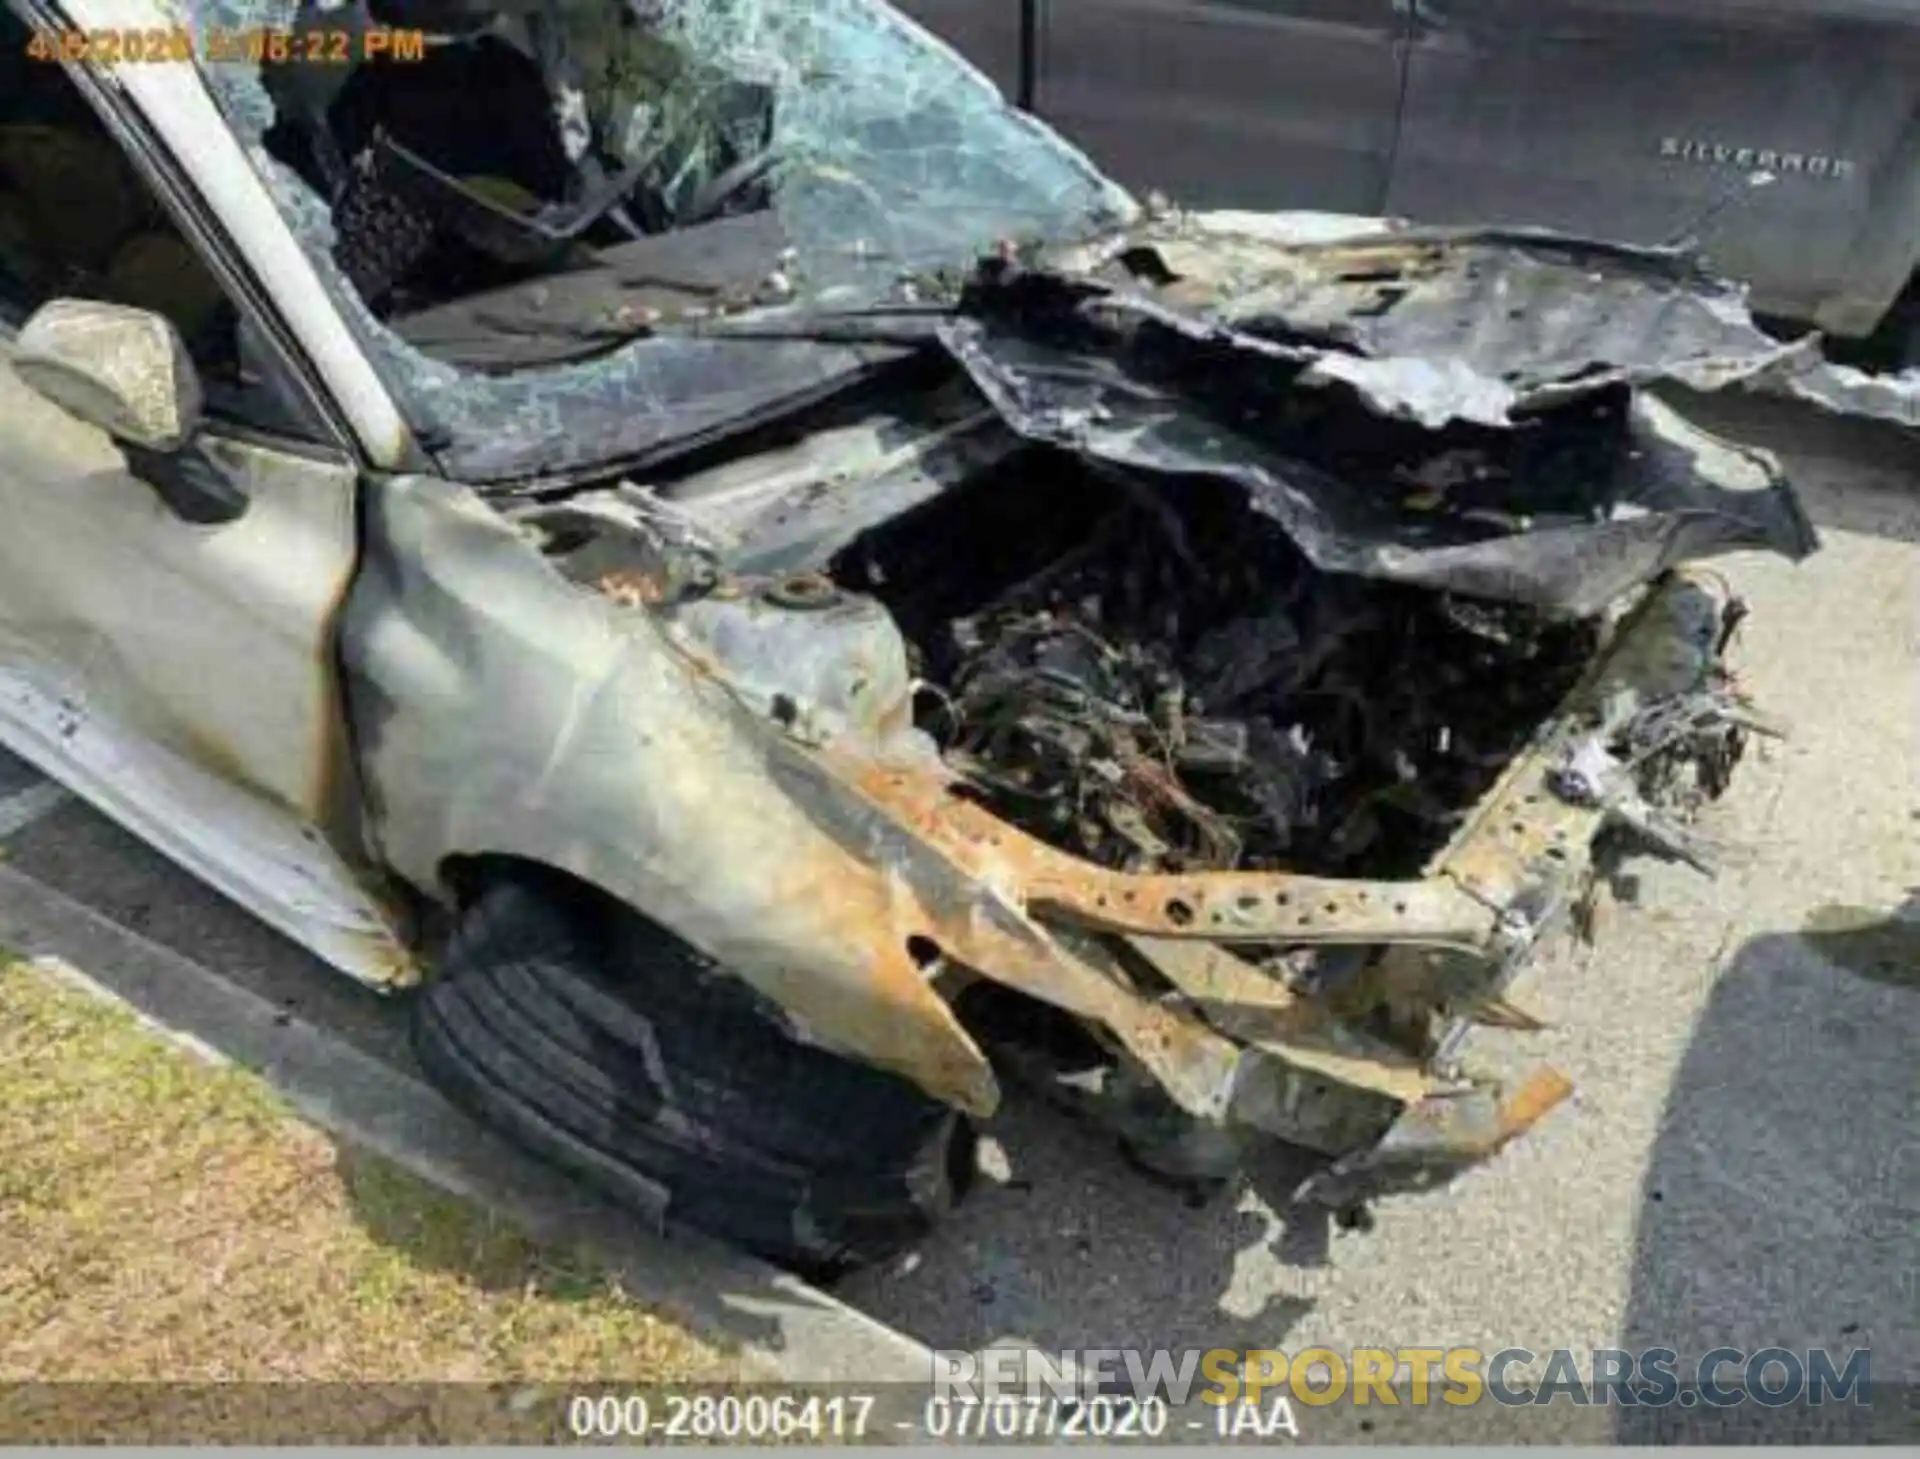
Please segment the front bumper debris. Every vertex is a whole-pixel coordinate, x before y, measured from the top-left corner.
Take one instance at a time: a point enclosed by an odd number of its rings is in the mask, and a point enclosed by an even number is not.
[[[1573,1092],[1572,1082],[1556,1070],[1543,1067],[1505,1096],[1486,1085],[1469,1085],[1458,1091],[1432,1095],[1405,1109],[1376,1144],[1336,1159],[1331,1166],[1308,1177],[1293,1194],[1295,1202],[1350,1210],[1387,1195],[1430,1189],[1489,1157],[1529,1129]]]
[[[1476,1025],[1528,1027],[1530,1020],[1504,999],[1512,979],[1588,893],[1606,840],[1635,839],[1657,854],[1677,854],[1671,825],[1722,787],[1753,723],[1722,662],[1741,607],[1716,575],[1679,570],[1656,582],[1620,620],[1592,668],[1419,878],[1396,883],[1259,872],[1129,875],[1085,862],[1030,837],[954,791],[938,771],[840,767],[885,819],[988,893],[972,904],[931,909],[938,922],[922,930],[958,986],[1001,984],[1071,1014],[1111,1056],[1105,1067],[1048,1067],[1027,1048],[1014,1070],[1117,1129],[1145,1162],[1187,1179],[1226,1175],[1250,1138],[1276,1137],[1334,1157],[1300,1192],[1302,1199],[1339,1206],[1440,1183],[1497,1152],[1565,1098],[1571,1085],[1549,1070],[1512,1089],[1460,1073],[1456,1056],[1465,1031]],[[1256,959],[1279,948],[1306,956],[1298,976],[1280,977]]]

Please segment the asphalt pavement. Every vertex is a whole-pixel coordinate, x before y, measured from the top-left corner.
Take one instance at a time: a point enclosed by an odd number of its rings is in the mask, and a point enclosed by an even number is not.
[[[1753,606],[1738,662],[1765,709],[1789,725],[1789,740],[1757,750],[1705,826],[1726,850],[1720,877],[1649,865],[1593,949],[1563,947],[1521,991],[1555,1026],[1541,1035],[1483,1034],[1477,1052],[1515,1067],[1549,1060],[1576,1080],[1578,1094],[1502,1157],[1441,1192],[1385,1204],[1369,1232],[1282,1216],[1277,1199],[1300,1169],[1280,1151],[1258,1164],[1242,1189],[1203,1207],[1142,1179],[1095,1132],[1017,1099],[989,1132],[984,1181],[949,1225],[918,1252],[845,1283],[836,1296],[938,1348],[1022,1340],[1046,1347],[1631,1347],[1872,1347],[1876,1382],[1920,1378],[1920,1163],[1914,1133],[1920,1088],[1920,592],[1920,442],[1765,401],[1707,408],[1708,420],[1782,454],[1823,531],[1825,549],[1803,565],[1737,556],[1721,566]],[[411,1069],[397,1008],[331,972],[24,767],[0,756],[0,852],[12,868],[401,1072]]]

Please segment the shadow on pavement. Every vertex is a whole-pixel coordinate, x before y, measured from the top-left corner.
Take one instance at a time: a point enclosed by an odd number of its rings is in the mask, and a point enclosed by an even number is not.
[[[1326,1262],[1328,1227],[1275,1216],[1313,1158],[1281,1147],[1253,1152],[1243,1182],[1204,1200],[1150,1178],[1122,1157],[1111,1135],[1010,1087],[1004,1112],[985,1130],[989,1146],[1004,1152],[1004,1168],[993,1154],[967,1202],[929,1242],[903,1260],[849,1278],[835,1294],[907,1329],[933,1347],[975,1348],[992,1342],[1025,1341],[1039,1348],[1277,1347],[1312,1306],[1308,1299],[1272,1292],[1272,1266],[1313,1267]]]
[[[1920,992],[1920,896],[1911,896],[1900,911],[1890,916],[1868,909],[1833,903],[1817,908],[1808,919],[1802,940],[1829,962],[1871,980]]]
[[[1615,1408],[1615,1438],[1623,1443],[1912,1439],[1919,1430],[1920,1330],[1920,1147],[1913,1134],[1920,1087],[1920,898],[1893,912],[1828,906],[1813,913],[1803,931],[1756,936],[1739,950],[1701,1014],[1672,1088],[1645,1178],[1623,1347],[1675,1349],[1683,1387],[1700,1357],[1715,1348],[1826,1350],[1840,1373],[1856,1347],[1871,1351],[1872,1403],[1769,1408],[1759,1405]],[[1740,1382],[1737,1364],[1715,1374],[1723,1386]]]

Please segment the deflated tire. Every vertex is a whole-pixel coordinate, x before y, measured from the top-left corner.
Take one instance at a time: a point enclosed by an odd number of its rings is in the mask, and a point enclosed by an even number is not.
[[[776,1023],[756,993],[667,932],[563,879],[518,873],[490,880],[462,917],[438,977],[415,997],[414,1047],[428,1074],[462,1107],[631,1208],[666,1214],[814,1276],[829,1276],[888,1256],[923,1236],[955,1200],[973,1161],[969,1131],[959,1114],[896,1077],[799,1043]]]

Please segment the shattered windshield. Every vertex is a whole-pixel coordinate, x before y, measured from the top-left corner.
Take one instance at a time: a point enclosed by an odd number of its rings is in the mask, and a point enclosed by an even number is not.
[[[1133,202],[1053,133],[1008,106],[991,84],[940,43],[875,0],[512,0],[180,0],[204,40],[198,52],[210,88],[410,416],[449,469],[477,480],[524,475],[648,452],[824,388],[872,359],[852,348],[688,336],[710,314],[793,303],[852,307],[910,293],[915,276],[966,264],[1000,242],[1085,237],[1128,217]]]

